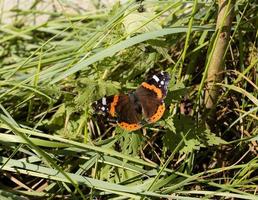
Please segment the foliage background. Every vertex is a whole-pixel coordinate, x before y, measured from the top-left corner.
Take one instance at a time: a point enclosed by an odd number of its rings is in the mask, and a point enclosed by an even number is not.
[[[30,1],[25,8],[22,1],[16,1],[11,10],[6,9],[6,1],[1,1],[0,52],[0,110],[0,160],[1,164],[0,187],[1,198],[18,199],[48,198],[63,199],[152,199],[156,198],[199,199],[203,198],[214,199],[257,199],[257,112],[258,108],[257,91],[257,6],[255,1],[242,0],[234,2],[234,16],[228,50],[225,54],[225,70],[221,72],[224,80],[219,84],[219,96],[216,104],[215,125],[212,131],[206,124],[207,112],[203,96],[206,89],[204,72],[208,69],[209,54],[214,44],[215,28],[218,7],[215,1],[146,1],[118,1],[113,4],[99,1],[90,1],[85,8],[83,2],[59,1]],[[160,70],[169,71],[171,78],[168,95],[166,101],[167,110],[162,120],[135,132],[128,133],[94,112],[91,108],[91,103],[105,95],[110,95],[133,90],[149,75]]]

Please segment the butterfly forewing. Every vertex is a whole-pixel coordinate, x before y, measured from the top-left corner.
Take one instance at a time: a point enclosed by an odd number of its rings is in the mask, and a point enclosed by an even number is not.
[[[161,107],[162,105],[163,107],[163,99],[159,99],[158,100],[157,95],[155,92],[148,90],[147,90],[142,86],[140,86],[136,91],[137,96],[139,100],[140,103],[141,101],[142,111],[143,109],[143,114],[146,120],[150,123],[152,123],[160,119],[162,116],[164,112],[164,109],[162,112]],[[158,115],[157,117],[157,112],[159,112]]]
[[[161,72],[151,76],[146,82],[151,85],[153,85],[158,88],[162,91],[162,98],[166,98],[165,97],[167,94],[168,87],[170,79],[170,77],[168,73],[166,72]]]
[[[170,78],[167,72],[161,72],[155,75],[154,75],[140,86],[135,92],[138,99],[141,104],[143,111],[143,113],[148,122],[152,123],[155,122],[160,119],[163,115],[165,110],[165,106],[162,100],[166,97],[167,91],[168,86]]]

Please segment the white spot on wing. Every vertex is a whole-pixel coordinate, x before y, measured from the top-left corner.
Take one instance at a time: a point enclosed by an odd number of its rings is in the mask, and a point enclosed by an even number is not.
[[[105,111],[106,110],[104,106],[100,109],[103,111]]]
[[[102,99],[102,105],[107,105],[106,98],[104,96]]]
[[[152,78],[157,82],[159,82],[159,78],[155,75],[153,75]]]
[[[163,80],[160,82],[162,86],[163,84],[164,86],[164,81]]]

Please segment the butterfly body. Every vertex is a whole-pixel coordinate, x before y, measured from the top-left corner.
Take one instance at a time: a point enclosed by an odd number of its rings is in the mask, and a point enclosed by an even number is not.
[[[119,126],[129,131],[133,131],[139,129],[146,123],[153,123],[159,120],[163,116],[165,109],[164,101],[163,101],[166,96],[169,82],[170,78],[167,72],[161,72],[155,75],[154,75],[148,80],[140,85],[135,91],[128,94],[122,94],[104,97],[101,99],[95,102],[93,106],[96,112],[100,112],[109,117],[116,119]]]

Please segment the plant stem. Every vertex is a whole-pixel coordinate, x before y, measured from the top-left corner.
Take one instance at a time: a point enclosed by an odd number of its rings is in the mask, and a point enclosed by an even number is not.
[[[222,78],[222,72],[225,68],[224,64],[224,60],[228,44],[230,37],[230,33],[233,15],[234,15],[234,0],[219,0],[218,3],[219,6],[216,26],[216,30],[217,30],[215,34],[217,34],[213,44],[214,45],[212,49],[210,58],[208,63],[207,80],[207,89],[205,93],[205,106],[208,111],[208,117],[207,119],[208,125],[214,124],[215,116],[215,112],[216,104],[219,93],[219,87],[213,83],[221,82]]]

